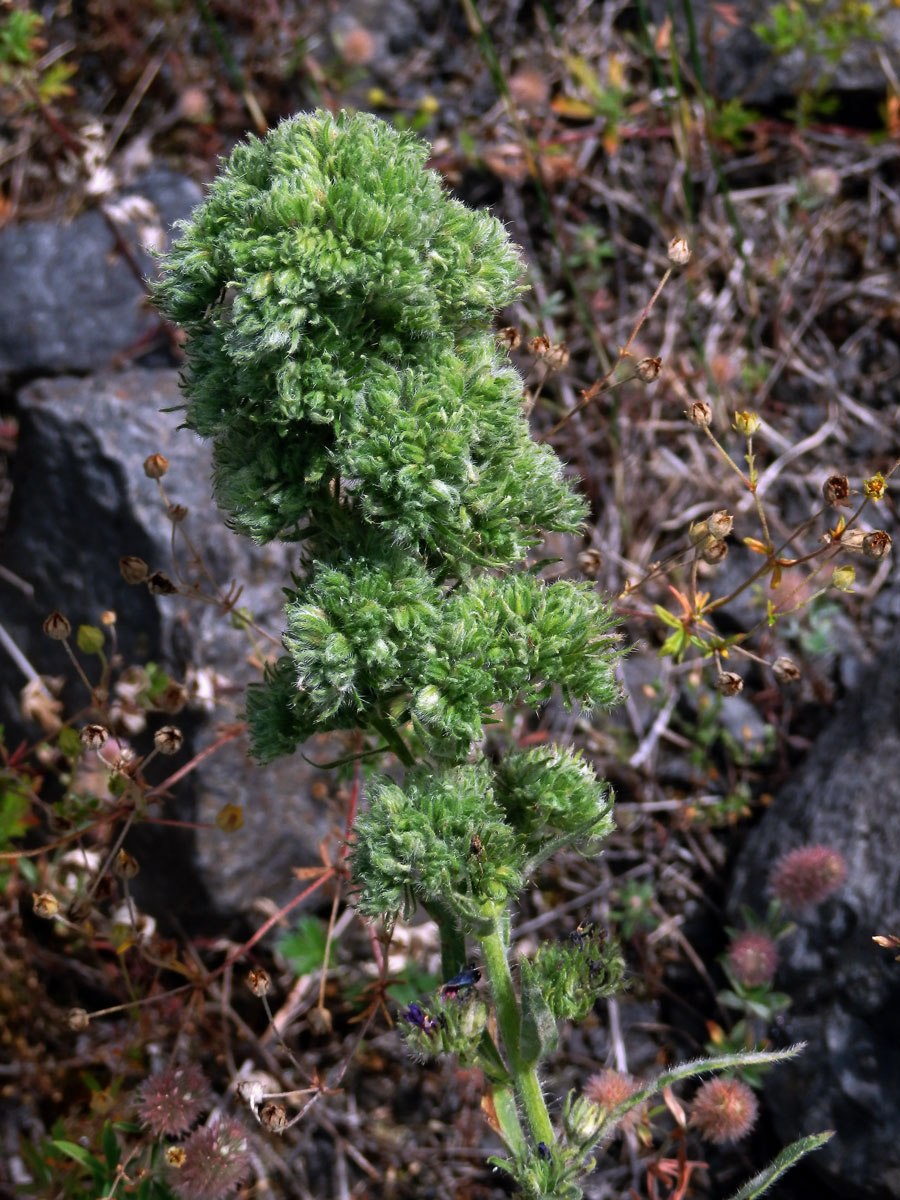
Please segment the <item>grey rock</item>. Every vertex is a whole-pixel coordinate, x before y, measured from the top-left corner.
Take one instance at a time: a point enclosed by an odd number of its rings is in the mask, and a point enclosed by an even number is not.
[[[723,100],[739,98],[746,104],[767,105],[795,96],[826,79],[828,92],[881,91],[886,79],[875,48],[880,44],[889,61],[896,61],[900,51],[900,11],[883,6],[872,21],[872,37],[851,39],[835,64],[820,56],[810,57],[800,48],[776,58],[752,28],[757,24],[770,24],[773,5],[766,0],[745,0],[725,6],[706,0],[694,0],[691,6],[706,78],[706,85]],[[674,11],[673,33],[686,53],[689,48],[689,28],[679,5],[673,10],[666,0],[648,0],[648,10],[656,28]],[[838,10],[838,0],[829,0],[812,11],[816,30],[821,30],[824,15]]]
[[[0,374],[79,372],[109,367],[117,355],[128,351],[160,327],[160,318],[146,305],[145,290],[137,274],[117,246],[113,232],[102,212],[94,208],[65,225],[48,221],[6,226],[0,233]],[[186,217],[203,196],[200,186],[164,167],[151,169],[125,196],[141,198],[152,207],[145,209],[150,224],[117,218],[115,223],[144,277],[153,274],[153,260],[142,248],[156,227],[157,235],[169,229],[174,221]]]
[[[766,881],[773,863],[784,853],[803,844],[825,844],[841,851],[847,860],[847,880],[825,904],[797,913],[795,933],[779,944],[781,960],[776,985],[794,999],[783,1026],[787,1041],[806,1040],[805,1054],[767,1076],[765,1095],[780,1136],[785,1140],[824,1128],[836,1129],[836,1137],[808,1160],[811,1168],[842,1196],[872,1200],[900,1196],[900,1091],[900,965],[871,941],[874,934],[900,932],[900,723],[900,639],[892,641],[820,735],[803,766],[773,803],[739,855],[729,897],[729,915],[737,924],[742,903],[762,913],[766,902]]]
[[[74,623],[97,624],[103,610],[116,611],[118,644],[126,663],[156,661],[177,678],[216,679],[223,707],[212,714],[198,700],[191,712],[174,719],[190,736],[178,759],[167,759],[157,778],[217,740],[220,722],[239,721],[245,682],[259,676],[253,644],[216,605],[178,595],[158,597],[124,583],[117,564],[121,555],[137,555],[174,578],[169,525],[156,483],[143,474],[143,459],[159,451],[170,461],[164,484],[169,500],[189,509],[184,526],[205,565],[224,591],[234,580],[244,587],[238,604],[249,608],[258,624],[277,639],[282,629],[283,589],[298,552],[282,545],[259,547],[229,532],[210,498],[210,449],[180,425],[181,413],[159,411],[181,403],[176,371],[131,371],[86,378],[62,377],[33,383],[19,394],[21,429],[15,494],[2,564],[34,587],[33,600],[0,578],[0,621],[41,674],[71,674],[60,645],[42,635],[41,622],[56,607]],[[234,914],[248,914],[260,896],[284,903],[299,890],[289,868],[319,862],[318,843],[329,832],[334,817],[310,799],[310,786],[318,774],[298,755],[263,769],[249,762],[243,736],[210,755],[177,789],[165,815],[211,823],[225,803],[243,806],[245,828],[229,836],[213,828],[192,833],[166,829],[158,845],[152,845],[153,828],[142,826],[130,846],[154,871],[141,871],[142,901],[157,915],[175,914],[182,923],[207,908]],[[0,670],[0,720],[19,728],[18,693],[24,681],[6,659]],[[73,681],[66,693],[67,713],[85,706],[84,688]],[[178,562],[187,579],[201,578],[183,548]],[[334,758],[335,745],[314,750],[316,758]],[[254,633],[262,655],[273,647]],[[161,713],[153,728],[172,720]],[[137,748],[147,750],[149,730]]]

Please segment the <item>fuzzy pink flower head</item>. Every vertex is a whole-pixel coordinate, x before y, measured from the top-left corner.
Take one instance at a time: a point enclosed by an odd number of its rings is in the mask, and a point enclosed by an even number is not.
[[[589,1077],[584,1086],[583,1093],[585,1098],[607,1110],[612,1110],[628,1099],[643,1086],[641,1082],[624,1073],[607,1067],[598,1074]],[[646,1114],[647,1101],[630,1110],[619,1123],[620,1128],[631,1129],[640,1124]]]
[[[781,858],[775,865],[770,876],[769,884],[772,894],[785,905],[797,909],[820,903],[839,887],[846,877],[846,863],[840,852],[823,845],[809,845],[793,850]]]
[[[761,931],[747,930],[734,937],[727,952],[727,962],[735,979],[745,987],[757,987],[770,983],[774,975],[777,963],[777,952],[773,940]]]
[[[180,1196],[187,1200],[219,1200],[231,1194],[245,1181],[250,1171],[251,1163],[246,1133],[242,1126],[234,1120],[223,1118],[193,1132],[183,1145],[184,1155],[183,1163],[171,1177],[171,1182]]]
[[[691,1123],[704,1139],[715,1144],[722,1144],[738,1141],[752,1129],[758,1114],[758,1102],[751,1088],[741,1080],[734,1078],[715,1078],[702,1084],[695,1095],[691,1108]]]
[[[185,1064],[166,1068],[149,1077],[141,1087],[137,1111],[139,1121],[157,1136],[177,1136],[187,1131],[210,1105],[211,1101],[210,1085],[200,1068],[192,1064]]]

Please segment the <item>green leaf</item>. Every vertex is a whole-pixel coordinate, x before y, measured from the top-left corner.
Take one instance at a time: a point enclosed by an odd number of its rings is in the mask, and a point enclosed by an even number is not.
[[[288,961],[298,976],[309,974],[321,969],[325,960],[326,928],[318,917],[310,915],[300,918],[294,930],[281,938],[277,944],[278,950]],[[329,953],[329,966],[332,965],[333,945]]]
[[[541,977],[529,960],[521,959],[521,1015],[520,1056],[525,1064],[532,1066],[552,1054],[557,1048],[559,1037],[558,1026],[541,987]]]
[[[119,1163],[120,1155],[120,1147],[111,1121],[106,1121],[103,1127],[101,1135],[101,1142],[108,1169],[113,1173]]]
[[[511,1078],[497,1047],[489,1033],[486,1029],[482,1034],[478,1047],[478,1065],[489,1079],[495,1083],[510,1084]]]
[[[820,1133],[806,1136],[799,1139],[783,1149],[770,1164],[750,1180],[729,1199],[731,1200],[754,1200],[769,1188],[773,1182],[798,1162],[801,1158],[825,1144],[833,1135],[835,1131],[825,1131]]]
[[[53,1139],[50,1144],[57,1150],[73,1159],[91,1172],[95,1183],[99,1186],[105,1181],[107,1174],[103,1163],[92,1154],[80,1145],[63,1140]]]
[[[662,606],[658,605],[654,605],[654,610],[658,618],[665,624],[678,630],[683,628],[680,620]]]
[[[70,726],[63,725],[57,735],[57,745],[62,754],[70,760],[80,758],[84,749],[79,733]]]
[[[658,652],[657,657],[673,656],[677,658],[683,653],[687,642],[687,635],[685,630],[681,626],[679,629],[672,633],[666,640]]]

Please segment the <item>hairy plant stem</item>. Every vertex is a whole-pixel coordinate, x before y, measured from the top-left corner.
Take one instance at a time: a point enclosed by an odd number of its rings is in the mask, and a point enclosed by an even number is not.
[[[513,1079],[516,1094],[523,1109],[534,1141],[553,1145],[555,1137],[536,1071],[522,1061],[520,1049],[521,1017],[509,966],[507,944],[502,932],[502,917],[497,917],[491,932],[481,938],[483,961],[491,990],[507,1066]]]

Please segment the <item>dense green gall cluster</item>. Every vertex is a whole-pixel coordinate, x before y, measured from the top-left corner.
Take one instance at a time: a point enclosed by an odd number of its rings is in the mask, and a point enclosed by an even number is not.
[[[568,703],[588,707],[614,699],[609,612],[590,588],[563,581],[549,586],[526,574],[507,574],[547,530],[575,531],[584,513],[552,450],[532,441],[521,405],[522,381],[498,349],[488,327],[492,312],[519,291],[520,260],[501,223],[448,197],[425,164],[427,146],[368,115],[318,113],[286,121],[264,138],[238,146],[161,266],[156,301],[189,335],[184,384],[187,425],[213,441],[215,491],[235,528],[261,541],[277,538],[303,541],[305,560],[287,605],[286,656],[247,700],[254,751],[264,761],[292,751],[315,731],[358,727],[390,734],[405,729],[436,757],[460,761],[483,735],[482,723],[494,705],[518,699],[538,705],[560,684]]]

